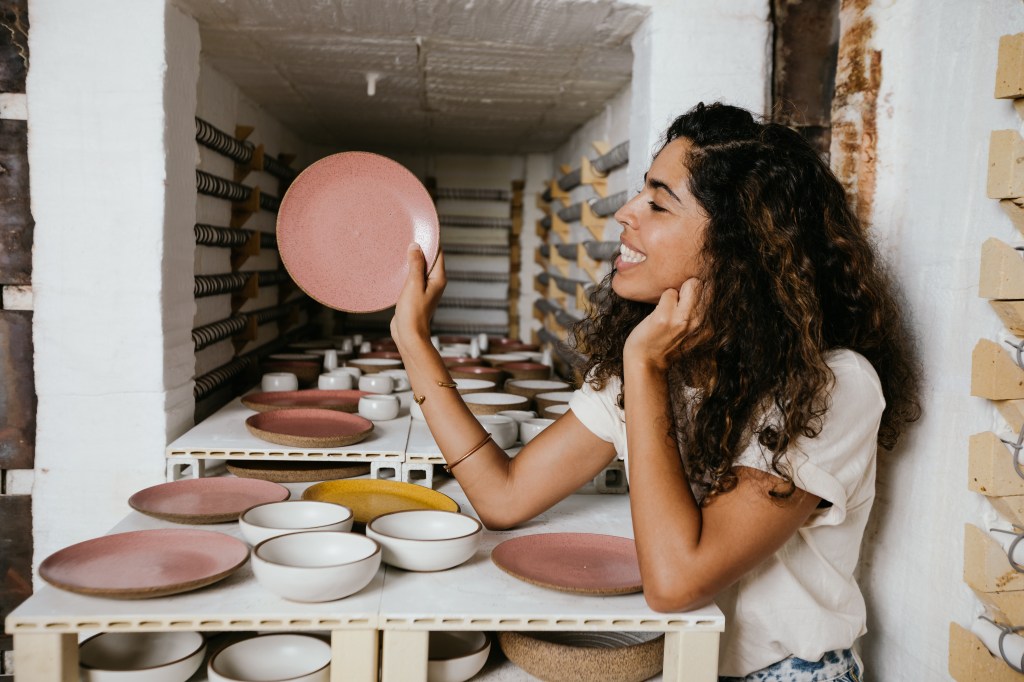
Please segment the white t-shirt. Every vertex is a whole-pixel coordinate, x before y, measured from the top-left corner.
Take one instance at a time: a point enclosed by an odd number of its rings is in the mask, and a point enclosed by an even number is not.
[[[848,349],[830,353],[827,363],[836,376],[829,408],[817,438],[799,438],[787,454],[797,486],[832,503],[830,507],[818,509],[780,550],[715,598],[726,617],[726,628],[720,644],[719,675],[741,677],[792,655],[815,662],[827,651],[849,648],[866,630],[865,603],[854,577],[863,533],[874,497],[877,433],[885,403],[876,372],[864,357]],[[629,463],[624,412],[616,404],[622,383],[614,378],[599,392],[584,384],[569,401],[574,415],[598,437],[613,444],[619,456]],[[772,472],[755,439],[738,457],[735,464]]]

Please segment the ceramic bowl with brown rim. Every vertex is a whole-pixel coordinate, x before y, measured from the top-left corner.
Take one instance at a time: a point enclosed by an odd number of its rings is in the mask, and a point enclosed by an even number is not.
[[[507,372],[511,379],[520,380],[525,380],[530,379],[539,380],[548,379],[551,375],[551,367],[545,364],[531,361],[522,361],[520,362],[509,362],[498,365],[499,368]]]
[[[456,384],[456,388],[460,394],[465,395],[484,392],[496,392],[497,390],[495,382],[486,379],[466,378],[453,378]]]
[[[298,380],[300,388],[312,388],[316,386],[321,370],[321,361],[314,355],[312,360],[263,360],[260,364],[260,374],[285,372],[295,374]]]
[[[486,364],[479,358],[474,358],[467,356],[456,356],[454,357],[443,357],[443,361],[446,367],[453,368],[461,366],[485,366]]]
[[[493,366],[498,367],[505,363],[529,361],[529,357],[526,355],[515,353],[491,353],[487,354],[482,354],[480,358]]]
[[[402,360],[394,358],[370,357],[363,355],[357,358],[349,359],[346,363],[346,365],[359,368],[365,374],[373,374],[388,369],[402,369],[404,366]]]
[[[569,402],[574,392],[567,389],[567,391],[559,391],[539,393],[534,396],[534,400],[538,411],[543,414],[545,409],[554,405],[565,404]]]
[[[532,400],[538,394],[550,392],[559,392],[569,390],[571,385],[566,382],[557,380],[551,380],[546,379],[511,379],[505,383],[505,392],[523,396]]]
[[[544,408],[542,412],[543,417],[551,419],[557,419],[570,410],[569,403],[563,403],[561,404],[557,404]]]
[[[465,366],[449,367],[449,372],[453,378],[480,379],[486,380],[494,382],[496,386],[502,386],[508,375],[503,369],[478,365]]]
[[[492,415],[504,410],[521,410],[528,409],[530,399],[509,393],[486,392],[467,395],[462,397],[472,413],[479,415]]]

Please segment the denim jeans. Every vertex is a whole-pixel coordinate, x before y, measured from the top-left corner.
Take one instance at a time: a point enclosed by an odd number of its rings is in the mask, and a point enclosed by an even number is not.
[[[794,657],[790,657],[743,677],[719,677],[719,682],[863,682],[862,669],[859,660],[850,649],[827,652],[820,660],[812,662]]]

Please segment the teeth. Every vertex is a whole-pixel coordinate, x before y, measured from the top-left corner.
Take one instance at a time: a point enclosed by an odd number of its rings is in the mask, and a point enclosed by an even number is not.
[[[645,261],[647,257],[643,254],[637,251],[631,249],[622,242],[620,245],[620,255],[623,261],[630,263],[639,263]]]

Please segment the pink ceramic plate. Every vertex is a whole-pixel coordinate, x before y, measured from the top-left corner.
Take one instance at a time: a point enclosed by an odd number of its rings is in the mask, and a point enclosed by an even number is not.
[[[177,523],[206,524],[236,521],[242,512],[257,504],[286,500],[290,494],[288,489],[278,484],[260,480],[215,477],[211,478],[183,479],[146,488],[132,495],[128,502],[133,509],[147,515]]]
[[[439,251],[439,223],[434,205],[426,189],[410,171],[391,159],[367,152],[344,152],[323,158],[305,169],[287,190],[278,212],[277,235],[280,258],[296,284],[317,301],[334,309],[355,312],[367,312],[385,309],[395,304],[408,272],[407,247],[413,240],[421,246],[429,268],[434,263]]]
[[[226,577],[242,566],[248,558],[248,548],[244,542],[221,533],[190,529],[158,529],[120,533],[97,538],[76,544],[56,552],[43,561],[39,568],[40,574],[47,582],[59,588],[83,594],[126,599],[158,597],[188,591],[211,584]]]
[[[256,414],[246,419],[246,427],[257,437],[272,443],[295,447],[314,448],[339,447],[356,443],[366,438],[373,429],[373,422],[355,414],[319,409],[282,409]]]
[[[357,390],[334,390],[310,389],[306,390],[252,393],[241,398],[242,404],[251,409],[261,412],[292,408],[313,408],[333,410],[345,412],[357,412],[359,399],[369,393]]]
[[[629,594],[641,591],[642,587],[638,562],[634,541],[630,538],[586,533],[552,533],[523,536],[502,542],[492,552],[492,560],[498,567],[517,578],[529,583],[562,591],[599,595]]]

